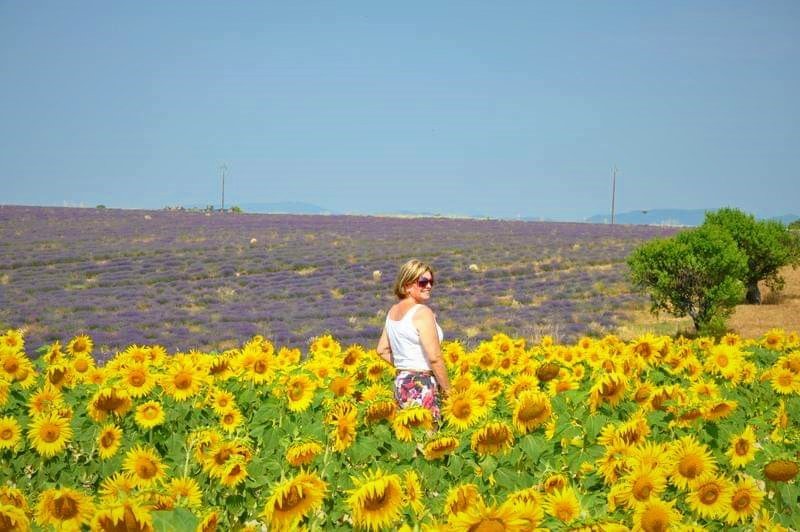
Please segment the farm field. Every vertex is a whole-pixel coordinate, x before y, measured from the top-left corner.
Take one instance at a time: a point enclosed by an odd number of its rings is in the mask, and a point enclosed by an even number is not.
[[[567,343],[587,334],[599,336],[614,330],[628,312],[646,305],[645,296],[631,292],[624,260],[632,249],[646,239],[674,234],[675,230],[656,227],[436,219],[401,219],[347,216],[295,216],[83,209],[1,206],[0,211],[0,325],[25,328],[28,345],[36,347],[80,333],[90,334],[96,345],[95,354],[102,360],[131,344],[159,344],[171,352],[192,349],[224,351],[259,333],[277,344],[307,348],[309,339],[328,332],[345,344],[371,345],[376,342],[392,297],[391,288],[396,268],[412,255],[433,263],[438,281],[432,302],[448,339],[460,339],[470,347],[500,331],[533,340],[546,334]]]

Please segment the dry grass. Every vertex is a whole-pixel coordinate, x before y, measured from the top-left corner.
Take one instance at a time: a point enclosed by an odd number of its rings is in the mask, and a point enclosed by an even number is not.
[[[781,328],[787,331],[800,331],[800,269],[786,268],[781,272],[786,281],[785,289],[780,294],[773,294],[765,287],[761,286],[763,305],[743,305],[737,306],[734,313],[728,323],[730,329],[744,337],[758,338],[771,328]]]

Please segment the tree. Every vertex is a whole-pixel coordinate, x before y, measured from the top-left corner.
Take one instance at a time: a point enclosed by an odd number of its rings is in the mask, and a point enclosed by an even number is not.
[[[709,225],[682,232],[671,238],[650,241],[637,248],[628,259],[632,280],[635,286],[649,292],[652,312],[665,311],[679,317],[690,316],[698,333],[708,332],[727,318],[736,304],[741,301],[744,290],[742,280],[747,267],[747,259],[727,232],[717,226]]]
[[[781,222],[772,220],[757,221],[754,216],[732,208],[724,208],[717,211],[706,213],[704,225],[717,225],[731,235],[738,247],[747,256],[747,271],[742,279],[746,288],[746,302],[752,304],[760,304],[761,298],[758,282],[763,280],[769,288],[777,292],[784,288],[784,280],[779,272],[782,267],[789,265],[796,266],[800,261],[800,237],[792,232]]]

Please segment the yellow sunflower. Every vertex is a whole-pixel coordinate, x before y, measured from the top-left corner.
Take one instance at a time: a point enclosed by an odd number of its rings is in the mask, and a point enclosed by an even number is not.
[[[220,425],[226,432],[231,433],[235,431],[242,424],[243,420],[242,414],[238,408],[232,407],[220,415]]]
[[[63,451],[73,435],[69,420],[60,417],[57,413],[54,412],[34,417],[28,429],[28,437],[35,450],[42,456],[49,457],[56,455]]]
[[[536,390],[524,392],[520,395],[514,408],[512,417],[514,428],[520,433],[525,434],[544,424],[552,416],[552,406],[549,398],[545,393]]]
[[[703,409],[703,417],[705,420],[714,421],[728,417],[737,407],[737,402],[730,400],[723,400],[708,404]]]
[[[393,420],[397,411],[397,403],[392,399],[378,399],[368,405],[365,419],[367,423],[375,423],[382,420]]]
[[[0,418],[0,451],[8,449],[14,449],[21,441],[21,428],[16,418],[9,416]]]
[[[614,485],[617,489],[616,493],[624,502],[629,509],[635,509],[636,506],[649,500],[654,497],[658,497],[666,488],[666,478],[664,472],[658,468],[646,467],[640,467],[634,469],[622,477],[619,483]]]
[[[750,477],[745,477],[733,487],[730,497],[730,503],[725,518],[727,523],[731,525],[744,522],[750,520],[758,511],[765,494],[758,486],[755,480]]]
[[[714,473],[716,470],[716,464],[706,445],[700,443],[690,436],[684,436],[673,443],[671,455],[674,466],[670,476],[670,480],[674,485],[680,489],[685,489],[691,481],[702,476],[707,473]]]
[[[156,383],[156,376],[150,371],[150,366],[140,362],[141,363],[134,363],[120,370],[120,375],[124,386],[130,396],[134,398],[139,398],[148,395],[154,387]]]
[[[44,526],[52,526],[59,530],[69,529],[78,530],[84,525],[88,524],[94,512],[94,507],[91,497],[71,488],[45,489],[39,497],[35,512],[35,520],[37,524]]]
[[[507,424],[501,421],[490,421],[474,432],[471,439],[471,449],[481,455],[498,454],[510,450],[514,443],[514,437],[511,427]]]
[[[205,515],[195,531],[198,532],[217,532],[218,528],[219,528],[220,514],[217,510],[213,510],[206,515]]]
[[[137,425],[144,429],[151,429],[164,423],[166,417],[162,404],[154,400],[143,403],[136,408],[134,419]]]
[[[333,426],[330,435],[334,443],[333,447],[335,451],[343,451],[350,447],[354,442],[356,437],[358,420],[357,421],[358,412],[353,406],[348,403],[339,403],[328,418],[328,423]]]
[[[7,351],[5,352],[0,352],[0,375],[3,375],[9,382],[19,382],[24,380],[30,376],[33,372],[33,367],[31,362],[23,352],[13,352]]]
[[[93,347],[93,340],[87,335],[82,334],[75,337],[69,341],[66,347],[66,352],[73,356],[77,356],[81,354],[91,354]]]
[[[543,505],[543,495],[535,488],[525,488],[527,489],[518,490],[509,494],[506,502],[516,504],[520,517],[526,521],[526,526],[525,530],[536,530],[544,516]]]
[[[406,408],[400,409],[396,414],[392,424],[397,439],[407,442],[413,441],[413,429],[433,430],[433,416],[430,410],[421,406],[412,406]]]
[[[171,478],[166,485],[167,493],[176,500],[178,506],[194,509],[200,508],[202,504],[202,492],[196,480],[190,477],[184,477]]]
[[[98,422],[104,421],[112,413],[121,418],[132,406],[132,401],[127,391],[123,388],[114,386],[100,388],[89,401],[88,408],[88,412],[91,418]]]
[[[573,488],[569,487],[565,487],[554,491],[546,496],[543,506],[545,513],[554,517],[564,523],[569,523],[577,519],[581,511],[581,507],[580,502]]]
[[[311,463],[319,454],[323,452],[323,447],[319,442],[313,441],[307,441],[294,444],[287,449],[285,456],[286,460],[293,466],[297,467]]]
[[[113,424],[107,424],[101,429],[97,439],[98,452],[101,460],[105,460],[115,455],[121,444],[123,433],[122,429]]]
[[[390,526],[398,520],[403,503],[403,495],[400,477],[395,474],[386,474],[380,468],[375,471],[368,471],[361,478],[352,477],[354,488],[348,491],[347,503],[352,513],[354,525],[374,530]]]
[[[435,460],[440,459],[454,452],[459,447],[460,443],[456,437],[452,436],[440,435],[426,442],[423,447],[423,451],[424,457],[428,460]]]
[[[415,514],[419,517],[424,513],[425,509],[423,501],[424,495],[418,474],[413,470],[407,470],[403,476],[404,504],[410,507]]]
[[[95,360],[88,354],[80,354],[72,359],[70,363],[71,369],[76,378],[79,382],[84,382],[87,376],[91,370],[95,369]]]
[[[476,504],[470,506],[464,511],[454,516],[449,522],[449,529],[456,531],[492,531],[521,532],[529,530],[529,521],[523,517],[523,507],[512,502],[506,502],[499,506],[488,506],[481,501]]]
[[[30,522],[24,510],[15,506],[8,504],[0,504],[0,530],[8,532],[27,532],[30,528]]]
[[[800,374],[797,373],[787,368],[777,368],[772,371],[771,385],[772,389],[778,393],[785,394],[800,393]]]
[[[510,404],[514,404],[522,393],[528,391],[538,390],[538,379],[535,377],[523,375],[519,375],[509,384],[505,391],[505,395],[507,400]]]
[[[277,528],[296,526],[301,520],[320,507],[325,497],[327,485],[315,474],[302,471],[295,476],[284,480],[274,486],[264,508],[264,515],[269,524]]]
[[[761,345],[771,350],[782,351],[785,338],[785,330],[778,328],[774,328],[767,331],[762,338]]]
[[[442,406],[442,415],[449,425],[458,431],[465,431],[478,422],[486,413],[486,409],[480,406],[471,392],[471,389],[463,391],[457,391],[450,394],[445,400]]]
[[[116,532],[124,530],[126,532],[153,532],[153,520],[149,509],[132,498],[117,500],[109,500],[98,507],[91,523],[91,530],[99,532]]]
[[[364,357],[365,353],[364,349],[359,345],[350,345],[342,354],[342,367],[351,373],[355,372],[358,368],[361,361]]]
[[[682,516],[674,507],[676,501],[666,501],[656,498],[650,498],[649,500],[636,507],[633,518],[633,531],[654,532],[665,532],[672,529],[681,522]]]
[[[161,386],[167,394],[177,401],[184,401],[198,394],[207,379],[207,376],[203,369],[192,366],[190,362],[183,362],[181,363],[174,363],[161,378]]]
[[[444,505],[443,511],[449,523],[458,515],[468,510],[472,506],[483,503],[483,499],[478,490],[477,485],[470,483],[452,486],[446,497]]]
[[[234,394],[226,390],[215,388],[210,395],[210,399],[212,410],[218,415],[220,415],[232,407],[236,406]]]
[[[22,350],[24,346],[24,334],[22,329],[8,329],[4,335],[0,335],[0,348],[4,348],[9,351],[16,352]]]
[[[730,506],[730,499],[732,488],[729,480],[723,476],[719,476],[714,473],[707,473],[694,479],[690,484],[690,491],[686,499],[689,507],[699,516],[708,519],[718,519],[724,516]]]
[[[332,392],[335,397],[339,398],[352,396],[355,391],[355,383],[353,377],[349,376],[341,376],[332,379],[328,385],[328,389]]]
[[[290,411],[295,412],[304,412],[309,408],[314,397],[316,387],[316,383],[306,375],[299,374],[290,376],[283,385],[283,390],[288,403],[287,406]]]
[[[248,475],[246,467],[246,461],[244,458],[237,456],[227,461],[224,467],[220,480],[221,484],[230,488],[234,488],[246,479]]]
[[[602,404],[606,403],[613,407],[617,405],[624,397],[627,389],[627,378],[624,374],[615,372],[602,374],[594,383],[589,392],[589,403],[592,412],[595,412]]]
[[[131,473],[125,472],[117,472],[102,480],[99,490],[100,497],[104,501],[124,500],[130,497],[134,492],[136,488],[134,477]]]
[[[742,434],[733,436],[730,440],[730,447],[726,453],[730,460],[732,467],[741,468],[753,460],[754,460],[756,451],[756,436],[751,426],[747,426]]]
[[[800,470],[800,466],[795,462],[790,460],[781,459],[777,460],[772,460],[764,466],[764,476],[769,480],[776,482],[788,482],[795,478]]]
[[[149,487],[161,480],[166,476],[166,469],[157,451],[154,448],[138,445],[127,452],[123,465],[123,470],[132,474],[134,484],[138,487]]]

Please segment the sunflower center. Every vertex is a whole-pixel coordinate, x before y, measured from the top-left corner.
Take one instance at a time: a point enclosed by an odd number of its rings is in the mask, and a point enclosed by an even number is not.
[[[501,520],[493,519],[482,519],[481,522],[471,526],[468,530],[471,532],[502,532],[506,530],[505,524]]]
[[[223,416],[223,424],[232,424],[235,420],[235,415],[231,413],[228,413]]]
[[[56,369],[49,375],[49,379],[52,384],[57,385],[62,381],[65,375],[64,370],[60,369]]]
[[[266,372],[268,368],[268,364],[263,360],[259,360],[254,363],[253,367],[253,371],[258,374],[262,374]]]
[[[96,402],[97,409],[102,411],[109,412],[117,409],[123,406],[124,402],[123,400],[115,395],[103,397]]]
[[[129,383],[133,386],[137,387],[141,387],[146,381],[145,375],[141,372],[136,372],[131,374],[129,378]]]
[[[221,449],[214,457],[216,463],[220,465],[225,464],[230,456],[232,452],[228,449]]]
[[[376,511],[382,509],[387,501],[388,497],[388,489],[379,490],[380,492],[376,489],[375,493],[369,494],[365,499],[364,504],[364,508],[369,511]]]
[[[221,408],[225,408],[229,405],[229,401],[228,398],[223,396],[224,397],[219,397],[217,400],[217,406]]]
[[[143,417],[149,420],[153,420],[157,418],[159,413],[158,408],[152,405],[148,405],[143,412]]]
[[[156,465],[152,460],[148,459],[141,459],[137,464],[135,469],[138,477],[144,479],[151,479],[158,473],[158,469]]]
[[[78,359],[74,364],[74,369],[80,373],[84,373],[85,372],[89,369],[89,365],[87,361],[83,359]]]
[[[665,532],[668,528],[668,516],[664,514],[664,512],[659,509],[651,509],[644,512],[642,516],[642,528],[647,532]]]
[[[793,378],[793,374],[786,372],[783,373],[778,376],[778,380],[781,386],[787,387],[791,386]]]
[[[699,495],[699,499],[705,504],[709,505],[713,505],[718,499],[720,494],[719,487],[713,484],[701,487]]]
[[[702,471],[702,464],[698,458],[694,456],[686,456],[680,460],[678,468],[679,472],[683,477],[691,479],[696,477]]]
[[[461,419],[465,419],[470,417],[472,412],[472,408],[470,402],[467,400],[458,400],[453,406],[452,412],[454,417]]]
[[[15,373],[19,368],[19,362],[14,358],[8,357],[4,362],[3,368],[7,373],[11,374]]]
[[[288,492],[281,499],[277,501],[277,506],[278,510],[283,511],[288,511],[297,506],[304,498],[299,494],[296,486],[291,486]]]
[[[69,520],[78,514],[78,505],[76,500],[67,495],[63,495],[53,500],[54,508],[54,515],[61,520]]]
[[[529,403],[522,407],[520,410],[518,417],[521,421],[525,422],[536,419],[540,417],[546,412],[546,407],[543,403],[537,402],[535,403]]]
[[[571,504],[562,504],[558,506],[555,513],[558,519],[565,522],[571,520],[574,516],[574,509]]]
[[[13,436],[13,432],[10,428],[6,427],[0,433],[0,440],[10,440]]]
[[[115,443],[116,439],[113,433],[107,432],[102,435],[100,442],[102,447],[106,448],[111,447]]]
[[[744,456],[748,454],[750,447],[750,445],[748,441],[744,439],[738,439],[735,445],[735,450],[736,454],[740,456]]]
[[[725,355],[719,355],[716,360],[718,366],[722,367],[726,367],[728,365],[729,361],[728,357]]]
[[[617,392],[619,388],[617,384],[612,382],[613,383],[603,383],[601,390],[601,395],[604,397],[610,397],[614,396]]]
[[[173,381],[176,388],[181,390],[185,390],[190,388],[193,381],[191,373],[186,371],[181,371],[175,376]]]
[[[49,444],[58,440],[60,435],[60,430],[58,426],[52,424],[48,424],[43,426],[40,432],[41,439]]]
[[[76,353],[80,353],[84,352],[87,348],[86,342],[82,339],[77,339],[73,344],[73,352]]]
[[[653,486],[651,482],[645,479],[640,478],[636,480],[632,489],[633,496],[640,501],[644,501],[648,499],[651,493]]]

